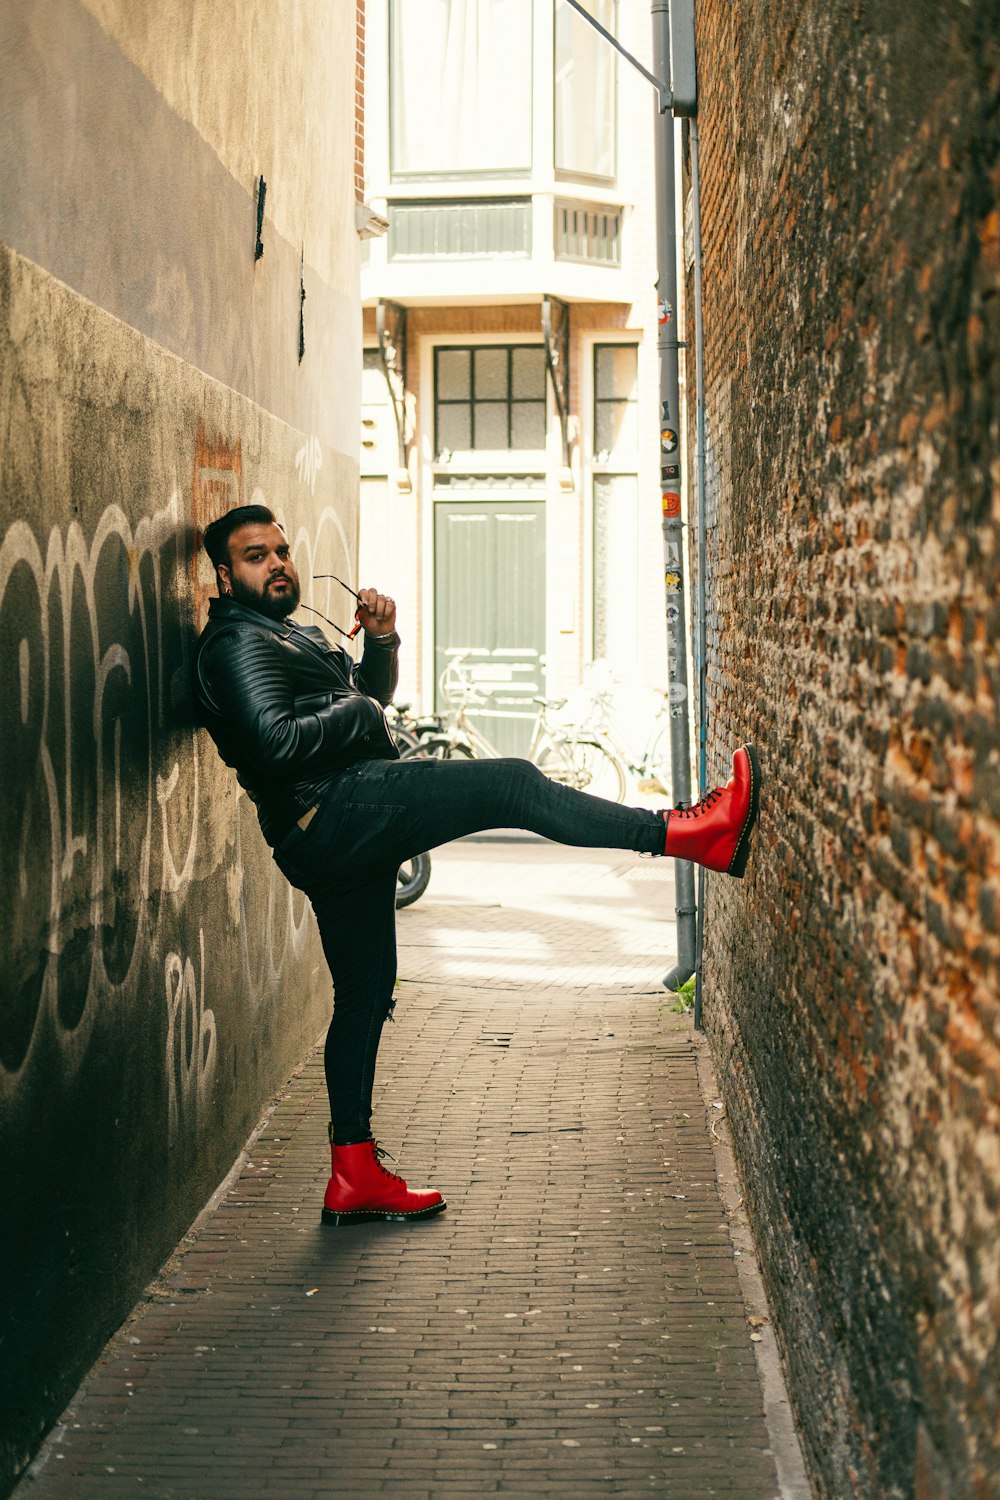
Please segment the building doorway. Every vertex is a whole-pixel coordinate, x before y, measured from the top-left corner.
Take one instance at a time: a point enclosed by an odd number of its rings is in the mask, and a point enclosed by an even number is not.
[[[537,708],[532,699],[545,694],[545,501],[528,499],[483,500],[476,498],[435,502],[435,703],[442,709],[441,675],[458,656],[468,662],[479,702],[469,705],[470,717],[503,754],[525,754]]]

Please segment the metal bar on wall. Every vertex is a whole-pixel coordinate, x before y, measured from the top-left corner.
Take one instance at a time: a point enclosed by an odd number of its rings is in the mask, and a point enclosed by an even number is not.
[[[393,410],[396,427],[399,469],[402,473],[407,468],[405,418],[406,365],[407,345],[407,308],[392,302],[380,300],[376,308],[376,328],[380,357]]]
[[[568,306],[560,300],[546,295],[543,299],[541,317],[547,367],[554,393],[561,426],[563,466],[569,469],[570,459],[568,428],[569,406],[569,348],[570,314]]]
[[[670,109],[672,104],[672,95],[670,87],[663,80],[666,75],[666,69],[660,77],[651,72],[632,54],[581,5],[578,0],[567,0],[568,4],[575,10],[622,56],[644,77],[656,88],[659,98],[659,108],[661,113]]]

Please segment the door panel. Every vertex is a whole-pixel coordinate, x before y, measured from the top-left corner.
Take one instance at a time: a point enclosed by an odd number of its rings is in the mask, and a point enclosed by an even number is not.
[[[545,693],[543,656],[545,637],[545,505],[539,501],[435,502],[435,667],[437,682],[450,660],[459,654],[468,656],[478,690],[488,701],[469,710],[471,719],[502,754],[525,754],[536,711],[531,699]],[[436,701],[441,708],[439,686]]]

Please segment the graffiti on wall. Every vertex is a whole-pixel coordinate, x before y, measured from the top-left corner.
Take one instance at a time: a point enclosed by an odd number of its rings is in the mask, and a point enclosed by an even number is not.
[[[214,1012],[204,1004],[205,986],[205,951],[204,930],[199,929],[199,973],[196,977],[192,960],[172,951],[167,954],[164,965],[167,1011],[166,1065],[168,1086],[168,1127],[171,1138],[175,1138],[184,1124],[196,1125],[198,1117],[207,1102],[216,1067],[217,1040]]]
[[[308,488],[311,494],[315,494],[315,487],[319,472],[322,467],[322,451],[319,441],[315,436],[311,436],[295,454],[295,463],[297,472],[301,480]]]
[[[0,742],[3,784],[21,790],[0,813],[5,848],[15,852],[10,920],[0,936],[9,997],[0,1022],[0,1058],[5,1076],[16,1075],[29,1050],[38,1018],[44,1013],[70,1053],[87,1039],[95,993],[126,987],[165,885],[178,889],[190,868],[197,827],[197,783],[185,807],[173,797],[181,777],[155,753],[156,733],[169,717],[168,644],[164,638],[164,551],[178,543],[177,506],[141,520],[134,531],[121,508],[107,507],[89,543],[77,523],[51,530],[43,547],[26,521],[15,521],[0,544],[0,639],[16,642],[17,683],[3,682],[5,702],[17,702],[20,712]]]
[[[196,627],[191,585],[194,534],[176,494],[164,508],[132,524],[120,506],[108,505],[89,538],[76,520],[40,539],[25,519],[13,522],[0,542],[0,700],[11,707],[0,740],[0,842],[6,854],[7,902],[0,943],[5,1002],[0,1009],[0,1094],[13,1089],[41,1036],[55,1037],[67,1076],[83,1061],[101,1007],[146,999],[139,978],[160,972],[170,1131],[193,1125],[212,1085],[220,1043],[197,904],[201,880],[215,878],[223,889],[238,937],[240,991],[256,1005],[305,946],[307,904],[271,869],[265,911],[246,921],[242,850],[253,818],[245,797],[225,797],[228,822],[223,828],[208,801],[209,787],[232,787],[212,745],[191,719],[188,681]],[[305,585],[312,578],[314,553],[327,566],[350,566],[346,534],[334,512],[326,507],[309,527],[295,532],[292,546]],[[226,464],[212,464],[219,484],[214,514],[233,498]],[[197,961],[184,947],[198,933]]]

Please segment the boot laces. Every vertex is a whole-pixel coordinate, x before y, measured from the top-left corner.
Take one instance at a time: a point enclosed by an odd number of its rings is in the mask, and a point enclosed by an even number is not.
[[[372,1142],[373,1152],[377,1164],[382,1172],[393,1181],[403,1183],[402,1177],[388,1170],[383,1164],[384,1161],[392,1161],[395,1165],[395,1159],[381,1146],[373,1140]]]
[[[716,788],[706,794],[705,798],[691,806],[674,809],[673,816],[685,819],[699,818],[707,814],[722,796],[723,789]]]

